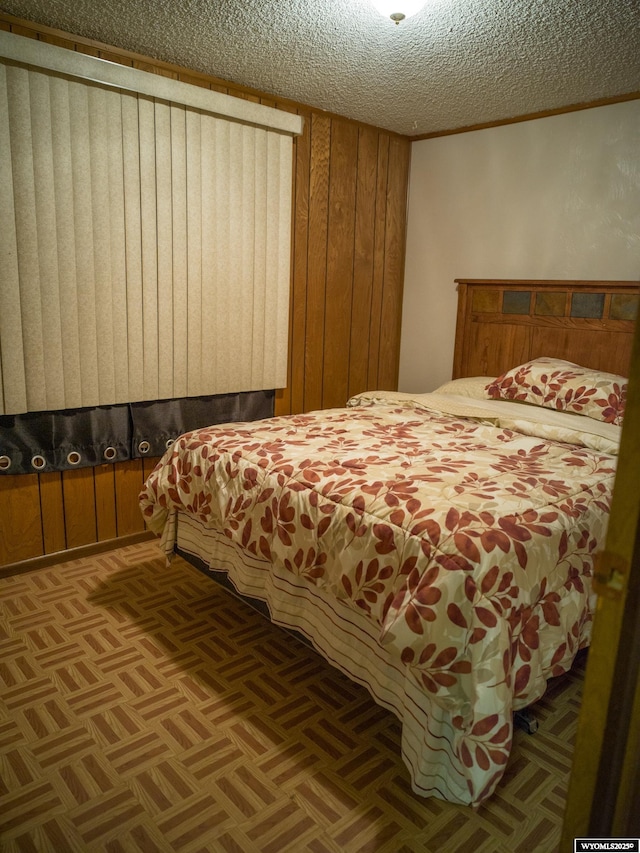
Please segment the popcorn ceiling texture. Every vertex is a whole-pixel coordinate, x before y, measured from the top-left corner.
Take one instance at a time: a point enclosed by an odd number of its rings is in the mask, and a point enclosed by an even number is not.
[[[640,92],[640,0],[429,0],[416,16],[397,25],[380,15],[367,0],[98,0],[0,0],[0,8],[6,13],[219,77],[238,84],[411,136],[460,128]]]

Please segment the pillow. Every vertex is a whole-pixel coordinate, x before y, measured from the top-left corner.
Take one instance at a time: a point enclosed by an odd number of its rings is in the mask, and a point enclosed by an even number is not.
[[[448,381],[436,389],[433,393],[452,394],[477,399],[487,399],[487,383],[494,381],[495,377],[485,376],[471,376]]]
[[[541,357],[525,363],[506,372],[488,384],[485,389],[490,398],[525,402],[548,408],[584,415],[603,422],[621,425],[623,421],[627,388],[627,378],[620,376],[586,368],[568,361],[547,357]]]

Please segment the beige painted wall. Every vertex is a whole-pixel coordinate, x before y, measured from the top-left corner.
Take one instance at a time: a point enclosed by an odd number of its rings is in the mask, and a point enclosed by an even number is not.
[[[413,143],[411,167],[399,386],[402,391],[429,391],[451,377],[456,306],[455,278],[497,278],[640,279],[640,99],[567,114]]]

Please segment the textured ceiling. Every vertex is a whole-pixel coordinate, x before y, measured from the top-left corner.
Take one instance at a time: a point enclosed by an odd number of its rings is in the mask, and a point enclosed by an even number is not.
[[[416,16],[396,25],[379,14],[366,0],[87,0],[0,0],[0,8],[7,13],[212,75],[245,86],[412,136],[455,129],[640,92],[640,0],[429,0]]]

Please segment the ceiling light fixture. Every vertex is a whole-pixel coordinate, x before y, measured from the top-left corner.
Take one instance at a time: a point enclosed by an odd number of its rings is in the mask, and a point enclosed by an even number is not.
[[[388,17],[397,24],[401,21],[414,15],[424,6],[424,0],[372,0],[374,6],[383,16]]]

